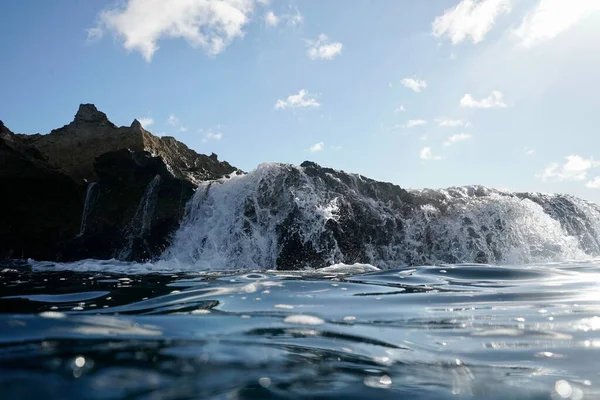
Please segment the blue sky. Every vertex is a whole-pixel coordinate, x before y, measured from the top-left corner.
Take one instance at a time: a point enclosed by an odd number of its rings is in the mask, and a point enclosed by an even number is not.
[[[600,203],[600,134],[597,121],[600,107],[600,1],[582,0],[295,0],[157,0],[85,1],[5,0],[0,3],[0,55],[1,118],[11,130],[22,133],[46,133],[71,121],[79,103],[93,103],[118,125],[129,125],[135,117],[144,121],[146,129],[157,135],[172,135],[201,153],[213,153],[248,172],[262,162],[288,162],[298,164],[305,160],[413,188],[477,184],[520,191],[567,192]]]

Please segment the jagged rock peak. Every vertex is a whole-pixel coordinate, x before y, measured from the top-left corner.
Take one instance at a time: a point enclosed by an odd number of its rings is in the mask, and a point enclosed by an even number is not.
[[[133,129],[138,130],[143,129],[143,127],[141,123],[136,119],[134,119],[130,126]]]
[[[75,116],[74,122],[109,122],[108,118],[107,118],[106,114],[98,110],[94,104],[80,104],[79,108]]]

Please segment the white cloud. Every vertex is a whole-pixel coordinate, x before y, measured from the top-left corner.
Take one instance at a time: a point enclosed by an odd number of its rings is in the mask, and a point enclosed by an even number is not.
[[[280,20],[285,21],[283,20],[287,21],[287,24],[291,26],[296,26],[303,23],[303,17],[298,8],[295,8],[295,13],[284,14],[279,16]]]
[[[512,0],[461,0],[457,6],[451,9],[446,10],[443,15],[436,17],[432,25],[433,35],[437,37],[447,36],[451,40],[453,44],[458,44],[466,40],[470,37],[474,44],[481,42],[494,25],[497,17],[502,14],[510,12]]]
[[[179,131],[182,132],[186,132],[188,129],[189,128],[183,126],[179,128]]]
[[[95,27],[87,29],[87,38],[88,42],[94,42],[99,40],[103,38],[104,32],[101,28]]]
[[[297,94],[288,96],[285,100],[281,99],[277,100],[274,106],[275,109],[278,110],[289,108],[315,108],[320,106],[315,97],[308,94],[308,93],[304,88]]]
[[[461,120],[440,119],[436,119],[436,123],[441,127],[466,127],[470,125],[468,122],[465,122]]]
[[[430,147],[425,147],[421,149],[420,154],[420,159],[425,160],[440,160],[444,157],[440,156],[434,155]]]
[[[406,110],[404,106],[402,105],[400,105],[395,111],[395,113],[405,112]]]
[[[422,89],[427,88],[427,83],[426,81],[415,78],[406,78],[401,81],[402,85],[416,92],[421,92]]]
[[[257,0],[258,3],[263,6],[268,6],[270,4],[271,0]]]
[[[427,140],[428,139],[428,135],[426,134],[424,134],[420,136],[419,139],[423,141]]]
[[[593,189],[600,189],[600,176],[599,176],[597,177],[596,177],[592,180],[588,181],[585,186],[588,188]]]
[[[525,16],[520,26],[514,32],[521,42],[521,45],[527,48],[538,44],[544,41],[552,39],[571,28],[579,21],[595,12],[600,11],[600,1],[596,0],[540,0],[536,8]]]
[[[533,155],[535,153],[535,149],[530,149],[532,148],[525,147],[523,150],[524,154],[528,156],[531,155]]]
[[[264,18],[265,24],[269,27],[273,27],[277,26],[280,20],[280,18],[275,15],[272,11],[268,11],[265,15]]]
[[[318,152],[323,150],[324,148],[324,142],[320,142],[311,146],[309,150],[311,152]]]
[[[418,119],[416,120],[409,120],[405,126],[407,128],[411,128],[417,126],[422,126],[427,124],[427,122],[426,120]]]
[[[216,132],[210,129],[204,134],[202,141],[203,142],[207,142],[210,140],[214,140],[218,141],[222,139],[223,135],[221,132]]]
[[[236,38],[243,37],[243,27],[247,24],[254,5],[254,0],[180,0],[176,1],[154,0],[126,0],[123,6],[117,6],[102,12],[99,16],[99,22],[97,27],[93,28],[92,34],[97,37],[106,30],[111,32],[123,42],[124,47],[128,50],[139,51],[146,61],[150,61],[155,53],[159,48],[158,43],[161,39],[174,38],[183,38],[193,47],[202,47],[209,55],[215,55],[221,52]]]
[[[293,27],[303,23],[303,16],[296,7],[293,13],[281,14],[277,15],[272,11],[268,11],[263,18],[267,27],[275,27],[282,23],[287,22],[287,26],[288,25]]]
[[[338,151],[343,149],[343,146],[337,145],[333,145],[332,144],[331,149],[334,150]]]
[[[498,91],[493,91],[490,96],[487,97],[480,100],[476,100],[469,94],[465,94],[460,102],[460,106],[464,108],[479,108],[483,109],[496,108],[506,108],[507,104],[503,100],[504,95]]]
[[[458,134],[454,134],[449,137],[448,138],[443,144],[444,147],[448,147],[454,144],[455,143],[468,140],[472,138],[472,135],[465,133],[460,133]]]
[[[565,164],[554,163],[550,164],[535,176],[543,181],[553,181],[557,182],[564,181],[582,181],[587,179],[587,174],[589,169],[597,167],[600,167],[600,162],[593,160],[592,158],[586,159],[578,155],[570,155],[565,158]]]
[[[169,125],[175,126],[179,125],[180,121],[179,120],[175,115],[171,114],[168,119],[167,122]]]
[[[307,46],[308,48],[307,53],[309,57],[314,60],[317,59],[325,59],[330,60],[341,54],[342,49],[343,45],[339,42],[335,42],[330,40],[325,34],[320,34],[318,38],[314,41],[310,40],[306,40]]]
[[[144,118],[139,118],[138,120],[142,126],[143,127],[145,128],[148,127],[154,123],[153,119],[148,117]]]

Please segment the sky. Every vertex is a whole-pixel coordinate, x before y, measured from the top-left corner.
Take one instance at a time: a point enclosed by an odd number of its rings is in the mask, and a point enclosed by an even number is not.
[[[600,72],[600,0],[119,0],[74,1],[70,0],[3,0],[0,4],[0,90],[0,119],[15,133],[47,133],[70,122],[80,103],[93,103],[117,125],[129,125],[136,118],[153,134],[173,136],[202,154],[213,153],[248,172],[264,161],[299,164],[305,160],[410,188],[438,188],[474,184],[510,190],[570,193],[600,204]]]

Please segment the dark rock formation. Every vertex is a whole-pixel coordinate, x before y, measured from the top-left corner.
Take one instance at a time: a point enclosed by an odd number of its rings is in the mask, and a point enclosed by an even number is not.
[[[191,182],[173,177],[160,157],[153,157],[149,152],[133,152],[127,149],[122,149],[117,151],[103,154],[97,158],[94,167],[98,180],[90,190],[87,213],[79,235],[66,246],[69,250],[65,257],[69,259],[94,258],[103,259],[117,258],[123,260],[145,260],[154,258],[162,252],[168,243],[171,233],[177,228],[184,213],[186,203],[194,193],[195,187]]]
[[[108,120],[107,116],[91,104],[81,104],[75,118],[71,123],[53,131],[46,135],[17,135],[25,144],[35,148],[46,157],[51,165],[66,174],[77,180],[97,181],[98,177],[94,169],[94,162],[97,157],[105,153],[126,148],[135,151],[145,151],[162,158],[173,177],[187,180],[194,183],[231,173],[236,169],[227,163],[208,156],[197,153],[172,137],[157,137],[146,131],[136,119],[129,127],[118,127]]]
[[[226,162],[220,162],[215,154],[208,156],[197,153],[171,137],[157,137],[146,131],[136,119],[129,127],[117,127],[92,104],[82,104],[71,123],[46,135],[16,135],[0,124],[0,183],[3,187],[0,234],[0,257],[29,258],[61,261],[88,258],[116,258],[126,260],[143,260],[155,257],[165,248],[172,233],[179,225],[187,201],[192,195],[197,184],[203,180],[218,179],[237,170]]]
[[[85,190],[70,177],[56,170],[48,164],[39,151],[26,145],[0,122],[0,186],[2,190],[0,197],[0,257],[48,259],[56,259],[62,251],[62,243],[78,234]]]

